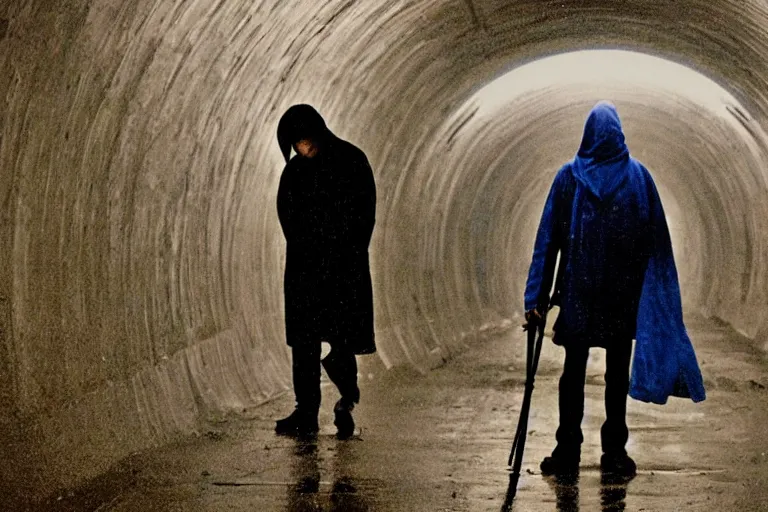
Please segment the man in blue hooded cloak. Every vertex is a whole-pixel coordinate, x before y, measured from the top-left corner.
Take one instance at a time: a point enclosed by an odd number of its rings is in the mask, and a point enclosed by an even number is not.
[[[557,446],[541,463],[542,474],[564,474],[578,471],[583,437],[581,427],[584,410],[584,389],[587,359],[590,347],[606,348],[605,399],[606,419],[601,428],[602,472],[632,477],[636,471],[635,462],[627,455],[626,397],[663,405],[670,396],[689,398],[696,402],[704,400],[705,393],[697,360],[683,322],[679,285],[668,228],[659,195],[649,171],[629,154],[616,107],[604,100],[593,107],[585,124],[583,138],[576,157],[561,168],[555,178],[546,201],[537,234],[525,294],[526,328],[540,323],[550,307],[557,305],[561,309],[553,328],[553,341],[565,349],[564,369],[559,384],[559,427],[556,434]],[[630,381],[630,365],[633,337],[636,341]],[[560,256],[556,278],[555,271],[558,252]]]

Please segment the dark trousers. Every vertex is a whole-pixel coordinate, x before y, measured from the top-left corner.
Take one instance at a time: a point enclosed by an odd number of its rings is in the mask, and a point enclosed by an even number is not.
[[[605,401],[606,419],[601,429],[602,452],[612,454],[626,454],[625,446],[628,439],[628,429],[626,423],[626,405],[629,386],[629,373],[632,345],[631,341],[622,340],[609,346],[606,350]],[[559,384],[559,404],[560,424],[556,434],[557,444],[557,455],[578,456],[583,439],[581,424],[584,413],[584,395],[586,368],[589,351],[589,347],[575,345],[566,347],[564,369]]]
[[[321,361],[321,342],[292,347],[292,360],[293,382],[297,409],[310,415],[318,413],[321,401],[320,378],[320,368],[321,362],[331,381],[336,385],[342,397],[341,399],[348,407],[359,402],[360,394],[357,382],[357,365],[354,353],[342,347],[333,347],[330,353]]]

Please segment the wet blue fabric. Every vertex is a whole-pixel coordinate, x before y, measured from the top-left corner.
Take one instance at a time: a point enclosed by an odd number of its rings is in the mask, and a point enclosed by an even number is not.
[[[701,374],[693,347],[684,324],[678,277],[674,260],[669,232],[662,206],[654,185],[653,190],[654,196],[651,213],[654,227],[653,250],[646,269],[638,311],[637,322],[636,342],[632,367],[629,394],[632,398],[645,402],[665,404],[669,396],[689,398],[696,402],[704,401],[706,395]]]
[[[525,308],[544,311],[551,305],[561,306],[555,326],[555,343],[565,345],[573,343],[604,347],[636,338],[629,395],[638,400],[662,404],[671,396],[690,398],[697,403],[706,397],[697,360],[683,321],[679,284],[666,220],[661,202],[651,175],[643,165],[629,155],[618,114],[612,103],[600,102],[592,110],[586,122],[582,142],[575,158],[562,167],[555,178],[545,205],[537,235],[525,293]],[[550,298],[558,252],[560,260],[554,295]]]

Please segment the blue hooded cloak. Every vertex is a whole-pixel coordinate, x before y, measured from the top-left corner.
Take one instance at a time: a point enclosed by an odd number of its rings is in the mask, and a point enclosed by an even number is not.
[[[552,305],[559,305],[560,312],[554,326],[556,345],[580,344],[603,347],[636,339],[629,395],[640,401],[665,404],[669,396],[690,398],[695,402],[705,400],[705,393],[697,360],[683,322],[679,285],[666,218],[655,184],[648,170],[639,162],[630,156],[616,108],[608,102],[600,102],[590,112],[577,156],[560,169],[549,192],[537,234],[525,294],[525,308],[545,311]],[[556,280],[554,275],[558,252],[560,256]],[[549,298],[554,279],[556,291]]]

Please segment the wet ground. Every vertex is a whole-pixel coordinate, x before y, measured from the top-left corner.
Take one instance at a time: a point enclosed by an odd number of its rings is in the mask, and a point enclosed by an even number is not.
[[[316,442],[301,442],[273,435],[273,421],[292,410],[292,397],[287,394],[238,418],[220,422],[195,439],[133,457],[83,488],[56,494],[43,510],[93,510],[118,512],[201,511],[502,511],[510,479],[506,463],[522,397],[525,360],[523,331],[516,329],[505,334],[490,336],[459,357],[424,376],[404,369],[385,372],[370,362],[362,367],[363,400],[355,412],[360,434],[348,441],[335,440],[331,408],[338,394],[326,385],[321,416],[322,430]],[[630,452],[638,464],[638,475],[629,482],[605,482],[599,471],[599,429],[603,416],[602,351],[594,349],[587,377],[587,398],[581,473],[576,481],[562,482],[541,476],[537,463],[552,450],[556,425],[557,382],[563,352],[546,340],[534,393],[523,470],[510,511],[582,510],[675,511],[768,511],[768,361],[753,345],[725,326],[710,321],[688,317],[687,322],[707,384],[708,400],[699,404],[675,398],[663,407],[629,400]]]

